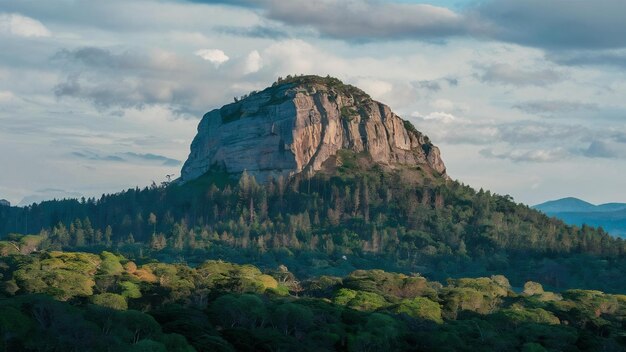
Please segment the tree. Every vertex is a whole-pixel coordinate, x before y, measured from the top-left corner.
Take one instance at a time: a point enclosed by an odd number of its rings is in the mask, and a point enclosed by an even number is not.
[[[299,304],[289,303],[284,303],[276,308],[272,315],[272,322],[286,335],[294,335],[299,338],[313,325],[313,314],[310,309]]]
[[[134,310],[128,310],[123,312],[122,319],[123,324],[122,326],[130,332],[130,343],[135,344],[144,339],[150,339],[159,333],[160,333],[160,326],[151,316]]]
[[[102,275],[120,275],[123,273],[124,269],[120,262],[120,258],[112,253],[104,251],[100,255],[102,260],[100,265],[99,270]]]
[[[94,304],[105,307],[117,310],[124,310],[128,309],[128,306],[126,300],[123,296],[113,293],[101,293],[103,294],[98,294],[91,296],[90,301]]]
[[[153,235],[157,234],[156,233],[156,228],[157,218],[155,214],[151,212],[149,215],[148,220],[149,224],[153,225]]]
[[[104,241],[106,246],[109,247],[112,245],[112,227],[109,225],[107,225],[104,235]]]
[[[167,245],[167,239],[166,239],[164,234],[160,233],[158,234],[154,234],[151,236],[150,243],[150,248],[156,251],[159,251],[164,249]]]

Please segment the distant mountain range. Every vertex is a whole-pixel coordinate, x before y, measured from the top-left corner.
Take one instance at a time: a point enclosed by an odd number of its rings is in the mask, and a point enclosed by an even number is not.
[[[537,205],[533,206],[533,208],[560,219],[569,224],[580,226],[584,224],[596,227],[602,227],[608,232],[613,235],[626,238],[626,203],[609,203],[597,205],[572,197],[550,201]]]

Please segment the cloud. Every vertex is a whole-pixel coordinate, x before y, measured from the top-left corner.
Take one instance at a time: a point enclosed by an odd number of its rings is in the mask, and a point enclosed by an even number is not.
[[[501,152],[495,152],[491,147],[480,151],[481,155],[487,158],[492,158],[510,160],[514,162],[527,162],[542,163],[559,161],[567,157],[568,153],[561,149],[548,150],[544,149],[532,150],[520,150],[518,149]]]
[[[561,65],[578,66],[609,66],[619,68],[626,68],[626,50],[622,49],[615,49],[613,50],[579,50],[557,51],[549,52],[547,57],[551,60]]]
[[[33,192],[33,194],[24,197],[18,204],[18,206],[28,206],[34,203],[39,203],[46,200],[57,199],[77,199],[83,196],[81,193],[59,189],[53,188],[47,188],[45,189],[40,189]]]
[[[529,162],[534,163],[557,162],[565,159],[582,157],[589,158],[626,158],[626,131],[602,127],[593,128],[569,123],[547,123],[528,120],[500,123],[496,121],[488,121],[476,122],[466,118],[460,118],[452,114],[440,112],[432,112],[426,115],[415,113],[411,116],[419,121],[415,124],[420,130],[427,131],[431,139],[442,145],[467,145],[484,146],[479,152],[484,158],[506,160],[517,162]],[[580,145],[589,145],[583,149]]]
[[[440,82],[436,80],[421,80],[423,81],[412,82],[412,84],[415,88],[424,90],[432,92],[436,92],[441,91],[442,87]]]
[[[72,152],[71,155],[78,158],[93,161],[132,163],[137,163],[141,162],[170,167],[176,167],[182,165],[181,161],[160,155],[149,153],[144,154],[132,152],[123,152],[112,155],[99,153],[91,151],[82,151],[78,152]]]
[[[244,65],[244,74],[248,74],[257,72],[261,69],[263,65],[262,58],[260,54],[257,50],[253,50],[253,51],[249,53],[245,60]]]
[[[6,91],[0,90],[0,102],[3,103],[8,103],[14,101],[16,98],[15,94],[10,91]]]
[[[230,59],[222,50],[216,49],[202,49],[195,52],[195,54],[203,59],[212,63],[217,67],[226,62]]]
[[[557,71],[550,69],[527,69],[519,68],[509,64],[501,63],[482,67],[482,72],[478,74],[478,78],[484,82],[489,82],[517,86],[545,86],[556,83],[564,79],[564,75]]]
[[[84,67],[95,69],[106,69],[118,71],[123,70],[134,70],[149,69],[169,71],[176,70],[180,63],[176,55],[168,52],[158,50],[154,50],[150,52],[134,51],[128,51],[114,52],[108,49],[97,47],[84,47],[73,50],[61,49],[51,58],[55,62],[65,63],[71,65],[79,64]]]
[[[587,136],[591,132],[582,126],[570,124],[550,124],[531,121],[516,121],[518,122],[503,124],[498,126],[499,133],[502,141],[519,144],[526,143],[543,143],[563,140],[565,139],[570,140]]]
[[[119,156],[111,155],[100,155],[93,152],[86,151],[84,152],[72,152],[71,154],[72,156],[93,161],[106,161],[121,162],[125,162],[126,160]]]
[[[160,104],[169,106],[171,110],[183,114],[180,116],[201,116],[212,103],[223,103],[225,98],[231,95],[228,87],[224,87],[223,81],[228,77],[235,79],[243,73],[234,73],[229,69],[218,72],[217,68],[208,67],[203,60],[196,60],[191,56],[184,56],[159,49],[145,50],[124,50],[93,47],[86,47],[73,50],[62,49],[53,56],[53,62],[60,71],[61,78],[52,91],[58,99],[70,97],[92,102],[99,110],[137,108]],[[219,55],[210,59],[222,60]]]
[[[60,35],[68,34],[68,30],[78,35],[74,37],[87,36],[94,39],[104,32],[115,33],[119,36],[124,34],[141,32],[142,40],[156,33],[162,42],[166,42],[167,32],[189,28],[193,28],[201,33],[209,32],[214,26],[246,26],[257,24],[260,16],[250,11],[246,11],[228,6],[214,6],[207,8],[176,0],[118,0],[96,1],[90,0],[26,1],[0,0],[0,9],[5,12],[17,13],[37,19],[45,23],[52,23],[56,26],[63,29],[63,33],[59,30]],[[122,38],[118,37],[113,43],[119,43]],[[86,44],[94,41],[81,41]],[[92,33],[95,29],[99,34]]]
[[[225,26],[219,26],[215,28],[218,32],[231,35],[254,38],[275,39],[286,39],[292,36],[284,29],[266,25],[257,25],[255,26],[247,27]]]
[[[150,153],[144,154],[137,153],[131,152],[126,152],[122,154],[131,159],[137,159],[150,162],[154,162],[160,164],[164,166],[169,166],[174,167],[179,166],[183,163],[181,161],[163,156]]]
[[[130,107],[142,109],[156,105],[163,105],[186,117],[192,115],[198,117],[212,108],[221,106],[236,96],[263,88],[280,76],[298,73],[345,75],[351,67],[353,72],[362,72],[362,69],[355,69],[355,61],[370,65],[375,64],[381,67],[386,63],[357,58],[353,60],[343,59],[302,40],[286,40],[273,43],[263,48],[252,48],[247,53],[235,55],[217,68],[191,55],[176,54],[160,49],[134,49],[91,47],[59,50],[53,57],[52,62],[59,71],[59,79],[54,87],[54,95],[60,99],[73,98],[91,102],[101,111],[117,109],[121,114]],[[221,54],[206,58],[218,60]]]
[[[41,22],[32,18],[20,15],[21,14],[12,14],[0,13],[0,34],[8,34],[23,37],[50,37],[51,33]]]
[[[109,77],[99,81],[93,78],[101,75],[90,73],[92,74],[68,75],[64,82],[60,82],[54,89],[54,93],[58,98],[67,97],[73,97],[82,99],[93,102],[96,107],[100,109],[109,109],[115,107],[129,108],[133,107],[142,108],[146,105],[160,103],[171,103],[174,99],[174,86],[166,82],[157,82],[153,85],[134,77]]]
[[[624,153],[626,150],[624,147],[620,148],[614,144],[607,141],[597,140],[593,140],[590,144],[588,148],[582,151],[582,155],[592,158],[620,158],[626,157]]]
[[[559,113],[569,113],[583,111],[595,111],[599,109],[598,104],[583,103],[574,101],[560,100],[537,100],[535,101],[531,101],[519,103],[514,105],[513,108],[520,110],[529,114],[547,115],[550,116]]]
[[[352,41],[366,41],[377,40],[422,38],[420,39],[438,38],[465,34],[473,23],[459,14],[447,8],[425,4],[419,4],[388,2],[369,0],[326,0],[313,2],[308,0],[292,0],[288,1],[276,0],[238,1],[234,2],[219,0],[196,0],[192,2],[215,4],[228,4],[262,9],[262,15],[269,19],[296,27],[312,27],[323,36]]]
[[[322,70],[326,67],[328,62],[323,61],[324,57],[331,62],[336,61],[335,57],[323,55],[319,49],[305,41],[304,40],[287,40],[275,43],[266,48],[263,52],[263,58],[274,68],[279,72],[284,72],[284,74],[305,73],[310,73],[316,70]]]
[[[280,1],[272,0],[267,15],[270,19],[277,20],[290,25],[309,25],[317,29],[322,35],[340,39],[357,40],[416,38],[430,38],[462,34],[465,30],[462,16],[446,8],[423,4],[413,4],[387,3],[371,1],[358,1],[328,0],[316,2],[305,0]]]
[[[600,136],[619,135],[619,131],[612,131],[601,129],[592,129],[579,124],[565,123],[549,123],[532,120],[522,120],[507,122],[501,122],[497,120],[487,121],[475,121],[469,118],[458,116],[449,112],[434,111],[427,114],[421,114],[416,112],[411,115],[418,129],[427,132],[434,142],[450,145],[465,145],[486,146],[507,145],[513,149],[529,149],[531,145],[536,149],[543,149],[552,150],[559,148],[567,150],[579,148],[581,144]]]
[[[368,78],[362,78],[357,81],[356,85],[372,96],[376,99],[392,91],[394,85],[384,80]]]
[[[448,124],[458,121],[458,118],[452,114],[444,112],[439,111],[435,111],[425,115],[423,115],[418,112],[412,112],[411,116],[422,121],[431,122],[435,121],[439,123]]]
[[[428,104],[434,109],[449,112],[458,112],[462,113],[468,111],[469,107],[462,103],[458,103],[447,99],[440,98],[433,100]]]
[[[614,48],[626,47],[626,22],[622,19],[626,10],[626,3],[622,0],[573,1],[567,0],[490,0],[472,3],[457,10],[433,5],[393,1],[361,0],[323,0],[314,2],[309,0],[240,0],[236,1],[214,0],[190,0],[197,3],[233,5],[256,9],[265,18],[295,27],[311,27],[323,36],[350,41],[370,41],[415,39],[420,40],[443,39],[453,36],[465,36],[483,40],[496,40],[552,50]]]
[[[569,49],[590,49],[626,47],[626,22],[623,17],[626,12],[626,2],[619,0],[574,1],[566,0],[553,0],[549,1],[541,0],[490,0],[473,7],[471,11],[491,25],[492,31],[489,35],[493,38],[524,45],[554,50]]]
[[[609,134],[612,139],[617,142],[626,144],[626,132],[613,132]]]

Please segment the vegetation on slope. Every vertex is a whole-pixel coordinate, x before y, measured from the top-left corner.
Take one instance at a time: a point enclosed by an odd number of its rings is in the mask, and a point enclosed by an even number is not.
[[[600,289],[609,292],[626,292],[626,283],[620,274],[626,270],[626,242],[613,238],[600,229],[571,227],[520,204],[516,204],[508,197],[475,190],[459,183],[435,177],[420,169],[408,169],[389,172],[367,162],[367,156],[341,152],[339,167],[328,174],[321,173],[311,179],[275,180],[261,186],[246,173],[236,182],[219,173],[185,184],[131,190],[99,199],[52,201],[25,208],[1,208],[0,233],[38,233],[30,236],[10,235],[0,245],[1,253],[28,253],[36,249],[80,249],[86,251],[116,250],[133,259],[154,258],[167,262],[184,260],[194,265],[209,258],[254,264],[264,268],[285,264],[300,277],[327,275],[343,276],[356,269],[376,268],[407,273],[418,272],[432,279],[444,280],[449,277],[482,276],[505,273],[516,287],[531,279],[557,290],[576,287]]]

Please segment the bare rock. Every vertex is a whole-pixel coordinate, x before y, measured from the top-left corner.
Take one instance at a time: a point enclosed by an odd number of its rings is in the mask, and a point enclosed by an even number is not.
[[[191,152],[181,171],[181,181],[188,181],[199,177],[213,168],[219,168],[233,174],[246,170],[260,180],[265,180],[269,177],[290,176],[301,173],[312,175],[323,168],[323,164],[340,150],[345,149],[358,153],[367,153],[373,162],[392,169],[402,166],[419,166],[427,168],[446,178],[446,168],[441,158],[439,149],[409,123],[394,114],[388,106],[373,100],[360,89],[341,83],[338,79],[313,76],[303,76],[276,83],[271,87],[238,101],[207,113],[199,124],[198,133],[191,144]]]

